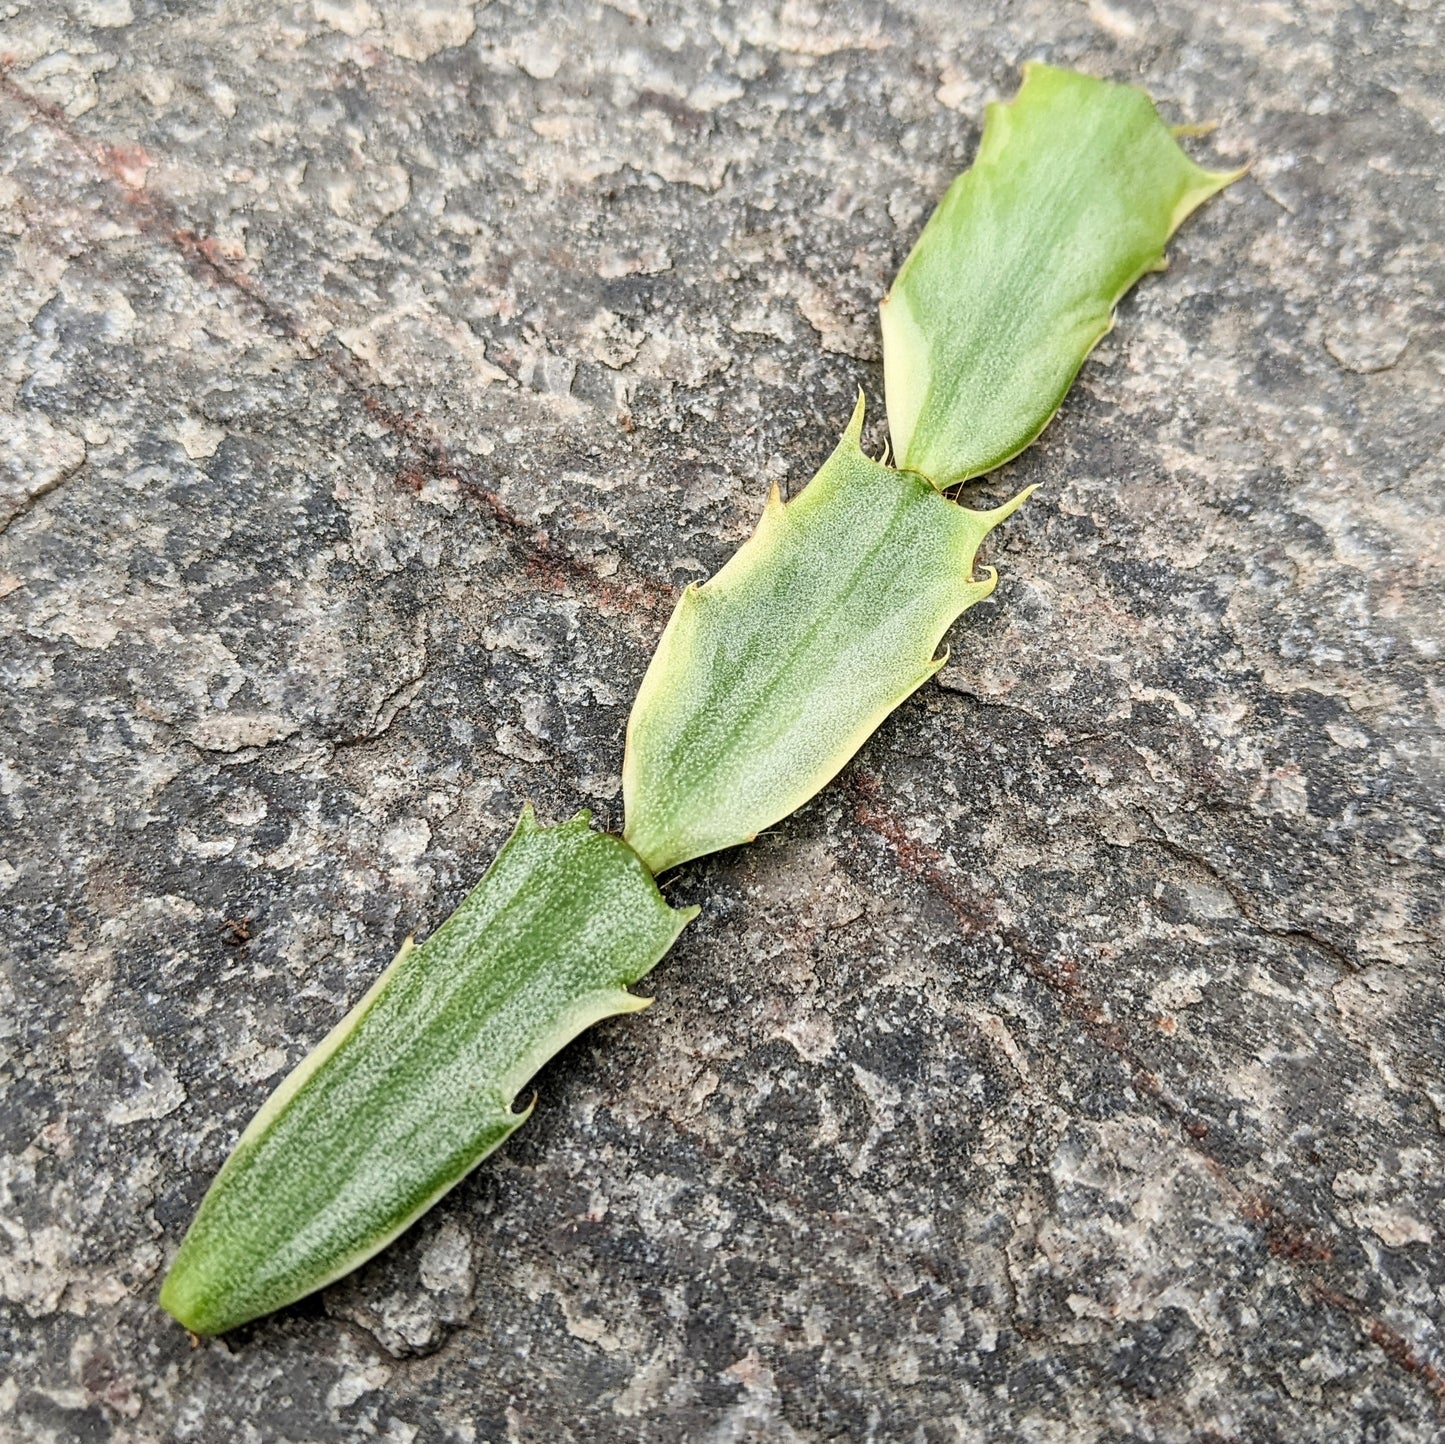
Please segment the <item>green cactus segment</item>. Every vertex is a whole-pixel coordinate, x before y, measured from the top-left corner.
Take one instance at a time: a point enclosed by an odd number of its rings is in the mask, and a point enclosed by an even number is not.
[[[1147,271],[1160,268],[1166,241],[1192,211],[1242,173],[1205,171],[1189,159],[1142,90],[1032,63],[1013,102],[990,105],[975,165],[955,181],[925,228],[881,308],[887,409],[896,461],[942,488],[1000,466],[1034,440],[1056,412],[1086,356],[1111,327],[1115,303]]]
[[[161,1291],[161,1304],[194,1333],[221,1333],[331,1283],[383,1248],[523,1123],[514,1099],[536,1069],[592,1022],[648,1004],[626,990],[653,967],[697,910],[669,908],[651,874],[756,836],[823,788],[892,710],[944,664],[936,652],[950,623],[994,589],[995,573],[972,574],[978,545],[1029,493],[984,513],[957,506],[943,489],[999,465],[1036,438],[1058,407],[1087,353],[1110,328],[1114,303],[1145,271],[1160,265],[1166,240],[1197,205],[1235,178],[1193,165],[1142,92],[1036,64],[1012,103],[990,107],[975,166],[949,189],[882,306],[886,392],[897,470],[862,454],[862,398],[839,445],[803,493],[786,505],[774,486],[756,531],[712,580],[683,593],[647,672],[629,720],[624,768],[625,838],[594,833],[585,813],[556,828],[539,828],[528,808],[481,883],[422,946],[407,944],[360,1002],[260,1109],[206,1195]]]
[[[830,781],[884,718],[944,663],[934,655],[947,627],[962,611],[991,592],[997,578],[971,576],[976,549],[987,533],[1019,505],[1027,493],[990,512],[969,511],[946,499],[920,478],[873,462],[861,450],[862,399],[839,446],[799,497],[784,505],[775,486],[756,531],[711,581],[684,592],[663,635],[631,713],[623,772],[627,824],[624,835],[654,871],[748,840],[793,811]]]
[[[586,812],[559,827],[539,828],[528,808],[482,881],[423,945],[406,944],[360,1003],[279,1087],[244,1133],[201,1205],[162,1290],[161,1304],[194,1333],[217,1334],[287,1304],[338,1278],[384,1247],[526,1120],[511,1104],[530,1076],[571,1039],[601,1018],[642,1009],[650,1000],[625,991],[656,964],[697,910],[669,908],[637,855],[620,839],[591,830]]]

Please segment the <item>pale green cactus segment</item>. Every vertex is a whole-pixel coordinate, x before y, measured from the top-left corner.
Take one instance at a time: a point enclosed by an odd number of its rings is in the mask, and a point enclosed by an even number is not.
[[[1027,492],[993,511],[977,512],[955,505],[919,478],[870,460],[861,450],[862,398],[838,447],[798,498],[785,504],[774,486],[755,533],[708,583],[690,586],[679,601],[645,677],[630,718],[623,772],[627,839],[655,872],[751,838],[800,806],[830,781],[889,713],[943,664],[936,651],[945,631],[961,612],[991,592],[997,579],[990,568],[980,580],[971,573],[977,548],[989,531],[1021,504]]]
[[[881,308],[887,410],[897,465],[921,473],[940,489],[995,468],[1033,442],[1054,415],[1088,353],[1111,327],[1115,303],[1147,271],[1160,268],[1169,236],[1198,205],[1243,173],[1202,170],[1183,152],[1144,91],[1033,63],[1012,103],[990,105],[976,161],[949,189],[905,262]]]
[[[539,828],[528,808],[482,881],[422,946],[406,944],[363,999],[279,1087],[247,1128],[204,1199],[163,1287],[160,1303],[194,1333],[217,1334],[287,1304],[337,1279],[384,1247],[526,1120],[511,1105],[528,1079],[545,1061],[588,1026],[606,1017],[643,1009],[650,1000],[625,991],[653,967],[697,910],[669,908],[637,855],[620,839],[592,831],[586,812],[557,827]]]

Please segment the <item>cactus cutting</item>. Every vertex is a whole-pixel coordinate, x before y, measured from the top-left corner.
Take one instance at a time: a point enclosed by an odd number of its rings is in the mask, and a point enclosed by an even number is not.
[[[219,1334],[324,1287],[385,1247],[527,1119],[514,1103],[538,1067],[594,1021],[644,1008],[649,1000],[629,991],[661,958],[696,911],[668,906],[654,877],[707,853],[749,841],[824,789],[887,716],[943,665],[942,638],[960,614],[995,590],[996,571],[975,561],[982,542],[1028,498],[1030,487],[991,511],[963,507],[948,490],[1015,457],[1046,428],[1090,350],[1111,327],[1116,301],[1148,270],[1161,268],[1165,244],[1190,212],[1237,177],[1195,165],[1142,90],[1032,64],[1012,102],[990,105],[976,163],[952,185],[903,266],[881,310],[891,462],[864,454],[862,395],[837,447],[802,493],[787,503],[773,487],[754,533],[710,581],[683,592],[647,671],[628,722],[623,769],[625,824],[620,837],[595,830],[585,812],[556,827],[539,827],[528,808],[487,872],[458,909],[417,947],[408,942],[355,1007],[277,1089],[252,1120],[206,1195],[165,1281],[160,1303],[193,1333]]]

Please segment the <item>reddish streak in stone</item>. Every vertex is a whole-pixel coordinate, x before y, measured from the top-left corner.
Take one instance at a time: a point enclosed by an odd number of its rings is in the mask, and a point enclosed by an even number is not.
[[[1312,1290],[1315,1297],[1328,1306],[1353,1318],[1366,1338],[1383,1352],[1396,1365],[1417,1379],[1430,1392],[1442,1414],[1445,1414],[1445,1375],[1433,1364],[1420,1358],[1409,1341],[1395,1329],[1369,1313],[1358,1300],[1322,1285],[1316,1285]]]
[[[414,448],[433,474],[451,480],[486,507],[513,544],[528,554],[527,571],[559,591],[576,582],[608,610],[629,611],[639,602],[649,610],[673,596],[671,586],[640,573],[625,587],[601,579],[584,561],[555,547],[545,530],[528,526],[493,492],[449,458],[443,441],[418,414],[405,414],[386,401],[364,377],[354,357],[311,342],[298,319],[265,295],[255,280],[216,241],[180,224],[169,208],[144,187],[153,159],[141,146],[104,144],[79,132],[61,107],[29,93],[10,78],[16,57],[0,53],[0,91],[44,122],[90,159],[121,190],[145,233],[164,239],[194,263],[206,278],[242,293],[258,307],[268,324],[318,358],[383,426]],[[1125,1030],[1111,1022],[1079,982],[1076,961],[1043,959],[1015,930],[1004,927],[991,907],[980,918],[938,866],[942,854],[908,836],[898,819],[880,805],[878,780],[859,770],[850,783],[856,797],[855,820],[887,841],[904,869],[925,883],[950,907],[964,935],[998,934],[1029,973],[1064,999],[1065,1009],[1100,1043],[1129,1064],[1136,1087],[1155,1098],[1196,1144],[1210,1135],[1206,1124],[1186,1118],[1184,1107],[1164,1092],[1158,1076],[1142,1065],[1127,1044]],[[1368,1339],[1399,1367],[1419,1379],[1445,1411],[1445,1379],[1433,1364],[1420,1360],[1406,1339],[1345,1294],[1316,1285],[1320,1301],[1354,1318]],[[1270,1253],[1296,1264],[1329,1262],[1333,1252],[1295,1225],[1280,1222],[1285,1216],[1274,1206],[1256,1196],[1237,1206],[1241,1216],[1263,1227]],[[408,463],[397,476],[400,483],[418,491],[425,478],[416,463]],[[1199,1150],[1216,1175],[1224,1178],[1223,1164]],[[626,429],[632,417],[618,418]]]
[[[1188,1146],[1201,1158],[1240,1217],[1260,1230],[1269,1254],[1305,1275],[1308,1288],[1326,1305],[1352,1318],[1370,1342],[1378,1346],[1393,1363],[1418,1379],[1445,1415],[1445,1376],[1432,1364],[1419,1358],[1404,1336],[1368,1312],[1362,1303],[1321,1281],[1318,1275],[1336,1256],[1327,1238],[1295,1221],[1271,1200],[1235,1184],[1226,1165],[1204,1147],[1212,1130],[1165,1090],[1159,1077],[1142,1063],[1122,1025],[1109,1022],[1105,1011],[1081,983],[1077,963],[1071,959],[1044,959],[1021,934],[1001,923],[991,902],[967,904],[956,884],[940,867],[941,853],[909,837],[900,820],[882,804],[879,780],[859,768],[845,784],[855,794],[854,820],[889,844],[903,869],[930,888],[950,908],[965,936],[998,935],[1027,972],[1058,995],[1066,1013],[1080,1022],[1093,1040],[1115,1054],[1128,1066],[1137,1091],[1154,1099],[1180,1128]]]
[[[584,590],[603,612],[654,611],[673,600],[674,590],[669,583],[631,568],[626,581],[618,582],[600,577],[591,564],[556,545],[544,529],[528,524],[467,467],[453,460],[439,434],[416,412],[406,412],[392,404],[365,374],[355,357],[333,345],[317,345],[297,316],[270,298],[255,278],[222,243],[183,224],[171,206],[145,187],[146,172],[157,163],[141,146],[105,144],[80,132],[62,108],[30,93],[11,79],[14,56],[0,56],[0,91],[60,135],[119,188],[141,231],[174,247],[203,279],[238,292],[257,307],[270,330],[299,345],[311,359],[318,360],[376,421],[411,450],[414,458],[403,464],[399,478],[408,489],[419,491],[426,474],[453,481],[464,495],[485,507],[510,544],[525,555],[527,570],[552,591]]]

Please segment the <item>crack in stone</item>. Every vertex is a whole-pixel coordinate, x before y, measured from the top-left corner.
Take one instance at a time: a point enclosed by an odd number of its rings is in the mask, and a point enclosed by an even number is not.
[[[360,746],[379,739],[387,733],[400,713],[407,709],[419,694],[424,684],[430,666],[423,652],[423,660],[419,671],[412,677],[403,681],[384,697],[378,707],[371,726],[367,731],[359,735],[335,740],[332,745],[336,751]]]
[[[1156,835],[1145,835],[1131,842],[1114,844],[1125,847],[1153,846],[1203,871],[1227,893],[1239,914],[1253,929],[1278,940],[1298,943],[1310,947],[1326,956],[1339,970],[1349,974],[1356,974],[1362,971],[1361,965],[1330,940],[1301,925],[1278,926],[1267,923],[1255,913],[1249,893],[1236,882],[1223,873],[1202,854],[1196,853],[1165,835],[1158,817],[1146,811],[1149,820],[1161,831]]]
[[[1259,1230],[1271,1255],[1296,1274],[1323,1304],[1353,1319],[1367,1339],[1426,1388],[1445,1418],[1445,1378],[1434,1365],[1417,1357],[1402,1334],[1372,1315],[1363,1303],[1326,1284],[1320,1276],[1335,1255],[1329,1239],[1295,1220],[1258,1190],[1237,1185],[1228,1166],[1205,1146],[1212,1127],[1192,1115],[1186,1103],[1172,1096],[1135,1049],[1123,1025],[1110,1021],[1101,1003],[1086,992],[1077,979],[1077,965],[1067,958],[1053,965],[1019,931],[1001,922],[991,898],[966,899],[940,866],[944,857],[935,849],[908,837],[902,823],[880,803],[878,779],[858,768],[841,786],[854,794],[854,817],[860,826],[880,837],[893,851],[902,870],[924,884],[950,908],[965,936],[996,936],[1031,975],[1059,998],[1067,1014],[1082,1024],[1089,1037],[1128,1065],[1137,1091],[1154,1102],[1180,1132],[1181,1142],[1201,1159],[1238,1215]]]
[[[1158,816],[1151,812],[1141,809],[1157,831],[1152,835],[1144,835],[1131,842],[1115,842],[1111,845],[1126,847],[1153,845],[1202,870],[1227,893],[1241,917],[1257,931],[1282,941],[1300,943],[1324,954],[1340,970],[1349,973],[1361,972],[1361,964],[1328,938],[1300,923],[1282,927],[1265,922],[1256,912],[1247,891],[1223,873],[1203,855],[1194,852],[1168,837]],[[1030,719],[1040,728],[1051,725],[1048,720],[1019,705],[981,697],[963,686],[943,681],[940,674],[939,685],[944,691],[971,700],[984,707],[1009,711]],[[1089,733],[1067,738],[1062,745],[1069,746],[1108,735],[1103,733]],[[1207,800],[1199,804],[1212,810],[1239,811],[1238,805]],[[1426,860],[1425,866],[1435,866]]]
[[[1052,725],[1048,719],[1029,709],[1016,704],[984,696],[973,690],[964,683],[948,680],[944,672],[939,672],[934,679],[940,690],[948,694],[965,699],[981,707],[993,710],[1006,710],[1026,718],[1038,728],[1045,728]]]
[[[83,449],[81,457],[70,466],[63,469],[41,486],[28,492],[0,525],[0,535],[4,535],[14,523],[31,514],[42,499],[53,493],[72,479],[87,465],[89,458],[89,447],[83,437],[76,437]]]

